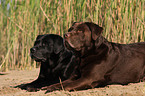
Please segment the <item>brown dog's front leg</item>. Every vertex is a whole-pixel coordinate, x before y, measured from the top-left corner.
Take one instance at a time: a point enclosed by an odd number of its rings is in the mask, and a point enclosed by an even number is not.
[[[80,78],[76,80],[71,81],[73,80],[69,81],[71,80],[67,80],[63,82],[62,81],[62,86],[60,83],[54,84],[50,86],[46,87],[43,87],[42,90],[43,90],[47,89],[46,93],[51,92],[53,91],[62,89],[63,86],[64,90],[69,91],[74,90],[78,90],[90,88],[94,87],[95,86],[91,86],[91,82],[92,84],[91,80],[90,80],[86,78]]]
[[[94,86],[92,84],[92,80],[91,80],[87,78],[81,78],[79,79],[71,82],[67,85],[64,85],[64,89],[68,91],[75,90],[80,90],[84,89],[93,88]]]
[[[42,87],[41,90],[47,90],[46,93],[51,92],[56,90],[60,90],[63,89],[63,85],[66,84],[68,84],[73,81],[70,79],[64,81],[63,82],[51,85],[50,86]]]

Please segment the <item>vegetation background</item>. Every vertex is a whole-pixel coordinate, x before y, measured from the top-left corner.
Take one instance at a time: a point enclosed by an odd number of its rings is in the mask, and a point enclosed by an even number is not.
[[[38,34],[46,34],[50,33],[62,35],[64,34],[74,21],[91,21],[103,27],[104,28],[103,35],[110,41],[121,43],[129,43],[140,42],[145,41],[145,27],[144,29],[145,21],[145,4],[144,0],[0,0],[0,71],[5,71],[13,69],[29,69],[36,68],[37,66],[36,62],[32,61],[29,55],[29,50],[33,45],[36,38]]]

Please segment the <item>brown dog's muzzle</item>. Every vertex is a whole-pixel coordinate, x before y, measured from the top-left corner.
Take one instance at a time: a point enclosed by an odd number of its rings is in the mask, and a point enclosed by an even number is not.
[[[73,41],[74,43],[74,38],[71,37],[74,37],[73,34],[68,32],[69,33],[64,34],[64,45],[65,45],[67,49],[72,50],[75,48],[74,44]]]

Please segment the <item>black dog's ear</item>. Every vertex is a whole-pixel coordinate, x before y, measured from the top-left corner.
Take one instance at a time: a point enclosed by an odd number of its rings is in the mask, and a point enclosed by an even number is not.
[[[44,36],[45,35],[38,35],[36,39],[37,40]]]
[[[54,42],[54,53],[57,54],[61,51],[62,51],[64,47],[63,43],[63,39],[64,38],[60,37],[57,39],[58,40]]]
[[[91,22],[86,22],[85,24],[88,26],[92,33],[92,39],[95,40],[96,40],[99,35],[100,37],[101,32],[102,34],[103,28],[98,25]]]

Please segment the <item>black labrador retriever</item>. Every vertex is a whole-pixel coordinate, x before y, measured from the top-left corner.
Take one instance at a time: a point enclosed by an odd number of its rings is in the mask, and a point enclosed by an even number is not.
[[[35,42],[34,47],[31,48],[30,51],[31,58],[35,60],[37,62],[41,62],[40,71],[38,78],[34,81],[30,83],[26,84],[19,85],[16,87],[21,87],[19,88],[24,89],[30,91],[37,91],[42,87],[50,85],[57,83],[59,83],[61,78],[62,81],[68,79],[71,75],[74,70],[77,63],[75,61],[75,57],[71,51],[67,50],[64,46],[63,42],[63,38],[57,35],[51,34],[48,34],[44,35],[38,35],[38,36]]]
[[[138,82],[145,77],[145,42],[130,44],[120,44],[107,41],[101,34],[103,30],[103,28],[91,22],[76,22],[69,28],[68,33],[64,34],[65,44],[68,49],[73,51],[79,59],[79,66],[75,74],[74,74],[68,79],[62,82],[63,88],[68,91],[73,90],[78,90],[92,88],[100,86],[104,86],[108,84],[127,84],[133,82]],[[51,85],[47,87],[43,87],[42,89],[47,89],[47,93],[48,92],[61,89],[61,84],[57,84]]]

